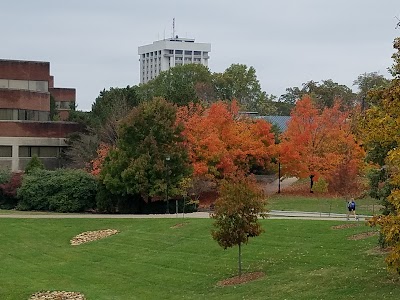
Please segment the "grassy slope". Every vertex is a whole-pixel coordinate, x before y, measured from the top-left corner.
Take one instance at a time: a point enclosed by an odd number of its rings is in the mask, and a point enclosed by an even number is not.
[[[116,299],[316,299],[398,299],[400,284],[391,282],[386,272],[382,256],[368,254],[368,250],[376,246],[376,237],[355,241],[347,240],[347,236],[370,229],[364,226],[339,230],[330,229],[336,222],[291,220],[268,220],[262,221],[267,233],[253,239],[243,249],[244,268],[249,271],[265,271],[266,277],[244,285],[220,288],[215,286],[217,281],[235,275],[237,268],[237,248],[224,251],[210,237],[211,220],[204,219],[188,220],[181,228],[169,228],[182,220],[170,219],[101,220],[81,219],[0,219],[0,299],[27,299],[31,293],[41,290],[66,290],[83,292],[89,300]],[[69,245],[69,239],[84,231],[106,228],[118,229],[122,233],[105,239],[74,247]]]

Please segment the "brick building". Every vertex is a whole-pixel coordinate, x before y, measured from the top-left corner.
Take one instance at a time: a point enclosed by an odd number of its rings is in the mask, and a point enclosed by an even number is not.
[[[60,154],[66,146],[65,139],[67,135],[80,129],[77,123],[61,121],[50,121],[50,99],[53,97],[60,120],[66,120],[70,109],[75,108],[76,89],[54,87],[54,78],[50,74],[50,62],[7,60],[0,60],[0,169],[9,169],[13,171],[23,170],[33,155],[37,155],[48,169],[60,167]]]

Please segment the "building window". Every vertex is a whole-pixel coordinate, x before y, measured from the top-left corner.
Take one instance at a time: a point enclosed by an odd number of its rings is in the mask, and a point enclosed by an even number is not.
[[[49,112],[47,111],[37,111],[33,110],[17,109],[0,109],[0,120],[18,120],[39,121],[49,121]]]
[[[183,50],[175,50],[175,54],[179,54],[177,55],[182,54],[183,54]]]
[[[194,51],[194,55],[201,55],[201,51]]]
[[[13,120],[13,109],[0,109],[0,120]]]
[[[35,155],[38,157],[43,157],[41,158],[48,157],[58,157],[60,152],[60,147],[48,146],[20,146],[19,149],[19,157],[31,157]]]
[[[12,89],[19,90],[27,90],[41,92],[48,92],[48,81],[18,80],[0,79],[0,88]]]
[[[56,101],[55,103],[56,109],[72,109],[72,108],[75,104],[75,102],[73,101]]]
[[[192,55],[192,51],[185,50],[184,54],[185,52],[185,55]]]
[[[0,157],[12,157],[12,146],[0,146]]]

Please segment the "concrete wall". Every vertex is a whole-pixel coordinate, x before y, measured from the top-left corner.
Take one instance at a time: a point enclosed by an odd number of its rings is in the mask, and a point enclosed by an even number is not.
[[[0,169],[8,169],[12,171],[25,170],[26,164],[30,161],[31,157],[19,157],[19,146],[41,146],[62,147],[66,147],[65,138],[54,138],[22,137],[0,137],[0,145],[12,146],[12,157],[0,157]],[[52,169],[60,167],[62,162],[61,162],[60,158],[54,157],[44,157],[40,158],[45,165],[47,169]]]

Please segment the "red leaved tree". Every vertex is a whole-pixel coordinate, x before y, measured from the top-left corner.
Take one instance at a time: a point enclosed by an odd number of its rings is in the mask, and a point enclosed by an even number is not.
[[[267,167],[271,160],[274,144],[274,136],[271,130],[271,125],[263,120],[254,120],[240,116],[238,112],[238,106],[236,100],[229,104],[220,101],[211,105],[208,109],[198,105],[191,105],[187,107],[181,107],[178,116],[178,122],[182,122],[185,126],[184,135],[186,136],[189,153],[195,176],[205,176],[218,179],[229,177],[237,173],[248,173],[251,167],[255,165]]]
[[[356,176],[360,169],[364,153],[360,146],[357,144],[355,138],[351,132],[348,112],[344,112],[340,111],[340,103],[336,102],[332,108],[325,108],[321,111],[314,106],[309,96],[305,96],[295,104],[296,105],[292,112],[287,131],[282,135],[279,150],[280,161],[283,174],[302,178],[306,178],[312,176],[316,180],[321,176],[330,182],[341,183],[336,176],[341,176],[350,170],[351,176]]]

